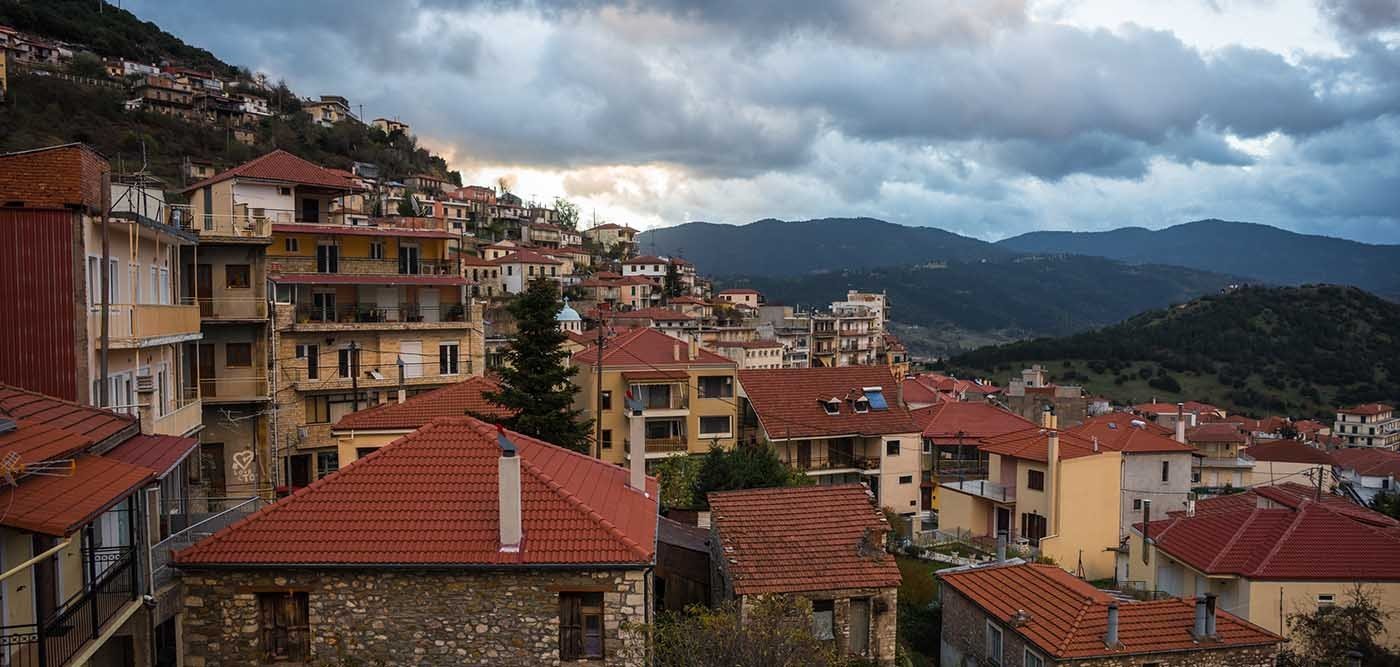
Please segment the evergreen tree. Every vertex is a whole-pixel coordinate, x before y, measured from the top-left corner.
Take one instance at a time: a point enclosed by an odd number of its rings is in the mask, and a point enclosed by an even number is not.
[[[538,277],[506,307],[517,323],[517,332],[508,345],[504,356],[506,364],[499,371],[500,391],[486,395],[488,399],[518,412],[504,424],[515,431],[554,444],[585,453],[589,450],[591,420],[580,418],[581,411],[573,409],[574,397],[579,388],[570,381],[577,371],[562,345],[567,336],[557,327],[556,315],[562,308],[556,285],[547,279]]]
[[[770,443],[742,443],[729,450],[715,446],[706,454],[699,471],[695,474],[693,500],[702,507],[708,508],[707,494],[713,491],[722,491],[789,486],[802,486],[814,483],[812,478],[787,466],[778,456]]]
[[[672,263],[668,263],[667,270],[664,280],[664,295],[667,299],[682,296],[682,287],[678,265]]]
[[[417,203],[414,197],[414,192],[410,189],[405,189],[402,199],[398,202],[397,209],[398,216],[413,217],[418,216]]]

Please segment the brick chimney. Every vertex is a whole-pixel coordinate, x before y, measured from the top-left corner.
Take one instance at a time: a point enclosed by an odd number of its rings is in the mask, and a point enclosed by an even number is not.
[[[523,536],[521,500],[521,475],[520,460],[516,446],[507,438],[502,428],[498,426],[497,444],[500,449],[500,456],[498,460],[498,495],[500,551],[508,553],[518,553]]]

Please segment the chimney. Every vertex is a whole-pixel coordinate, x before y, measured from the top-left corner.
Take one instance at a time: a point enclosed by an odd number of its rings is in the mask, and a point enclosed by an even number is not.
[[[1059,534],[1058,488],[1059,474],[1058,468],[1060,452],[1059,447],[1058,431],[1052,426],[1047,436],[1048,449],[1047,454],[1047,485],[1048,501],[1047,505],[1050,514],[1049,527],[1050,534],[1055,535]],[[1054,423],[1054,415],[1050,414],[1049,419]]]
[[[520,461],[516,446],[507,438],[502,428],[498,426],[497,442],[501,452],[498,461],[498,493],[500,552],[519,553],[522,538],[521,481]]]
[[[645,420],[643,416],[643,406],[640,400],[634,399],[629,389],[625,398],[628,411],[629,429],[629,469],[630,473],[629,486],[646,495]]]
[[[1099,451],[1099,442],[1097,436],[1092,436],[1092,451],[1096,453]]]
[[[1205,596],[1196,597],[1195,604],[1195,611],[1192,635],[1199,641],[1207,636],[1207,617],[1208,613],[1207,609]]]
[[[1217,596],[1212,593],[1208,593],[1204,596],[1206,609],[1205,617],[1205,636],[1214,639],[1217,637]]]
[[[692,338],[688,343],[688,356],[691,361],[698,359],[698,343]]]
[[[1175,438],[1178,443],[1185,444],[1187,443],[1185,432],[1186,428],[1184,418],[1184,403],[1177,403],[1178,410],[1175,428]]]
[[[995,550],[996,562],[1003,562],[1007,560],[1007,544],[1008,538],[1006,530],[1001,530],[997,533]]]
[[[1055,428],[1055,418],[1052,406],[1047,405],[1042,408],[1041,423],[1041,427],[1044,428],[1051,429]]]
[[[1117,602],[1109,602],[1107,609],[1107,625],[1104,636],[1104,643],[1107,648],[1113,649],[1120,647],[1119,636],[1119,608]]]
[[[681,361],[680,342],[676,340],[673,344],[673,361]]]

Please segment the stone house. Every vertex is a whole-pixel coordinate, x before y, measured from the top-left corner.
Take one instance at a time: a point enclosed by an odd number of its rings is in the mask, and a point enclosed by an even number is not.
[[[793,595],[811,602],[811,629],[817,638],[828,642],[837,654],[869,658],[881,665],[893,665],[896,657],[897,598],[901,577],[895,558],[883,549],[885,534],[891,530],[866,487],[857,484],[743,490],[710,494],[711,524],[712,599],[719,601],[737,599],[743,609],[758,595]]]
[[[185,586],[184,665],[202,667],[279,663],[462,665],[636,664],[645,637],[631,628],[649,621],[653,601],[646,573],[655,565],[658,486],[639,463],[626,470],[468,417],[442,418],[369,454],[290,497],[176,555]]]
[[[1041,667],[1059,665],[1118,667],[1154,665],[1158,667],[1268,667],[1274,665],[1281,637],[1219,609],[1213,596],[1196,600],[1166,599],[1143,602],[1119,600],[1052,565],[1005,562],[991,565],[957,568],[939,573],[943,623],[940,641],[940,664],[952,667],[991,665],[1010,667]]]

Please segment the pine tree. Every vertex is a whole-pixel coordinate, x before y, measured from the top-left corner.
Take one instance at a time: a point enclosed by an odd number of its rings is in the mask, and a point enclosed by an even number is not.
[[[569,355],[562,346],[567,337],[557,326],[556,316],[562,306],[556,285],[547,279],[539,277],[506,307],[517,323],[517,332],[508,345],[504,356],[506,363],[499,371],[500,391],[487,396],[490,400],[518,412],[504,424],[515,431],[554,444],[585,453],[589,450],[591,420],[580,418],[581,411],[573,408],[575,394],[580,390],[570,381],[578,369],[570,364]]]

